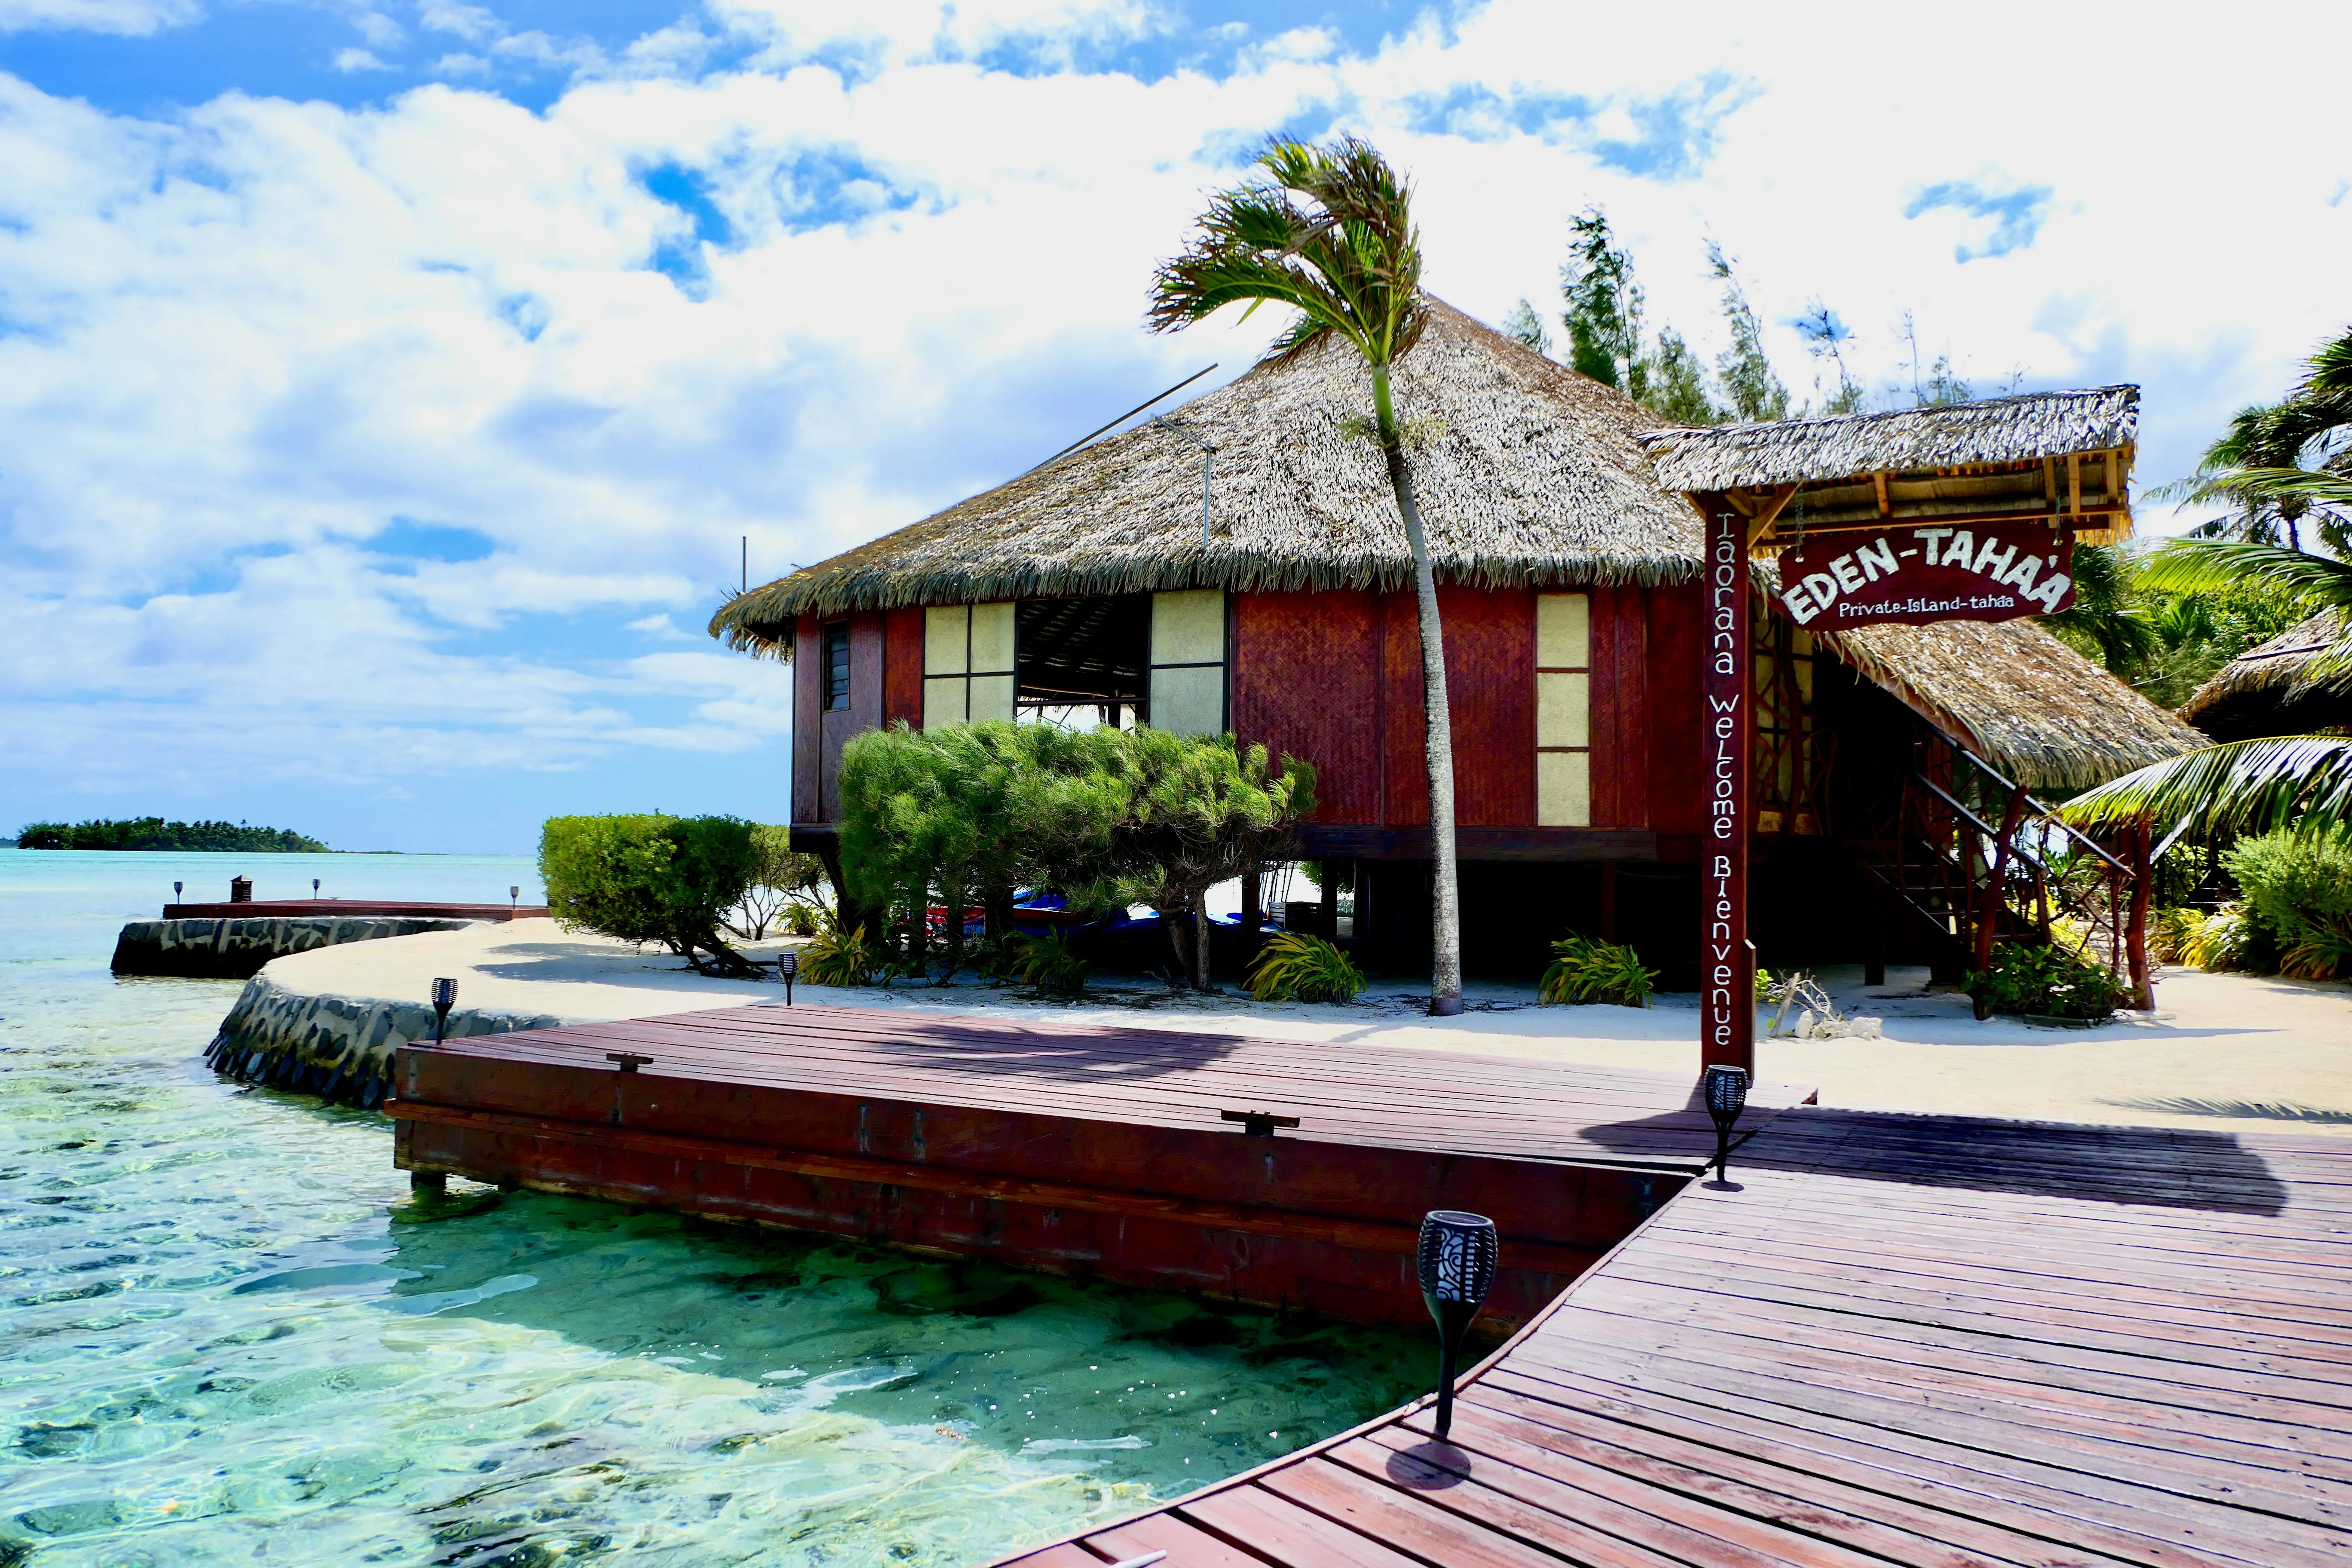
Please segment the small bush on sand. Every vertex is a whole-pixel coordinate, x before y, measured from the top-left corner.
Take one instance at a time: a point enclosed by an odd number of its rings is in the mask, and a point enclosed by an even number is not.
[[[1060,1000],[1072,1000],[1083,994],[1089,964],[1073,951],[1062,932],[1045,936],[1017,934],[1007,941],[1007,965],[1012,974],[1041,996]]]
[[[837,913],[829,908],[818,910],[816,934],[801,951],[797,978],[811,984],[845,988],[860,988],[871,983],[876,963],[862,926],[845,931]]]
[[[1552,945],[1555,958],[1543,973],[1538,985],[1539,1001],[1545,1005],[1608,1004],[1646,1008],[1658,974],[1643,966],[1631,946],[1594,941],[1572,932]]]
[[[809,935],[814,924],[802,920],[810,929],[796,931],[792,910],[810,900],[824,875],[823,865],[816,856],[791,849],[788,826],[761,824],[751,827],[756,867],[740,902],[728,912],[727,929],[745,941],[763,941],[772,923],[793,934]]]
[[[1298,933],[1283,933],[1265,941],[1244,982],[1251,995],[1258,1001],[1351,1002],[1365,988],[1366,980],[1344,952],[1324,939]]]
[[[752,824],[726,816],[683,818],[656,814],[554,816],[544,823],[538,864],[553,917],[568,928],[591,930],[628,942],[661,944],[683,958],[698,973],[733,978],[756,978],[756,972],[719,934],[725,913],[740,903],[758,868]]]
[[[1995,948],[1990,971],[1969,973],[1966,985],[1981,1016],[1995,1013],[2103,1021],[2113,1014],[2125,994],[2114,974],[2102,963],[2058,946],[2007,942]]]

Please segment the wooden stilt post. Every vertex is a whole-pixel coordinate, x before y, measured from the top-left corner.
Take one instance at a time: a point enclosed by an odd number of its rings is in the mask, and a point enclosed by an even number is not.
[[[1754,953],[1748,934],[1748,876],[1750,843],[1752,718],[1752,632],[1746,521],[1719,496],[1701,498],[1706,521],[1705,635],[1702,763],[1706,815],[1701,839],[1701,1071],[1717,1063],[1754,1070]]]
[[[2128,828],[2126,841],[2133,878],[2126,940],[2134,1006],[2143,1011],[2154,1009],[2153,978],[2147,950],[2147,929],[2152,893],[2153,870],[2151,854],[2152,823],[2144,817]]]

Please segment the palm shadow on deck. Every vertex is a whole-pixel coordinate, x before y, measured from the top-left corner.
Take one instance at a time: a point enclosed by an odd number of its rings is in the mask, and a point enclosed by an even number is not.
[[[2262,1155],[2233,1134],[2173,1127],[2075,1124],[1800,1107],[1755,1126],[1743,1116],[1731,1161],[1734,1180],[1741,1165],[1902,1183],[1913,1186],[2029,1194],[2121,1205],[2274,1216],[2284,1209],[2289,1191]],[[1591,1140],[1611,1147],[1633,1147],[1658,1131],[1706,1124],[1695,1090],[1692,1104],[1683,1111],[1586,1129]]]

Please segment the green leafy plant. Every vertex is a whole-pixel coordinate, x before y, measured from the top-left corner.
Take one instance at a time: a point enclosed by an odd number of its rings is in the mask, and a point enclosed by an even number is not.
[[[1009,940],[1007,964],[1011,973],[1041,996],[1062,1000],[1072,1000],[1084,993],[1088,965],[1072,948],[1062,932],[1045,936],[1020,934]]]
[[[868,945],[863,926],[845,930],[836,911],[824,909],[818,912],[816,935],[801,949],[797,976],[805,983],[841,988],[859,988],[870,984],[876,967],[875,957]]]
[[[2111,971],[2095,961],[2054,945],[2010,942],[1996,946],[1990,970],[1970,973],[1966,978],[1967,990],[1976,1003],[1979,1016],[1999,1013],[2101,1021],[2112,1015],[2126,993]]]
[[[2181,947],[2183,961],[2209,973],[2257,968],[2261,959],[2262,933],[2242,905],[2233,903],[2223,906],[2210,916],[2200,919],[2186,936]]]
[[[1345,952],[1325,939],[1287,931],[1265,941],[1244,982],[1253,998],[1265,1002],[1349,1002],[1362,993],[1367,981]]]
[[[656,814],[550,817],[543,826],[538,862],[552,915],[568,929],[586,929],[636,943],[661,943],[701,973],[735,978],[756,978],[756,971],[719,935],[725,913],[740,903],[758,868],[751,823],[725,816],[683,818]]]
[[[2242,841],[2222,856],[2223,866],[2238,882],[2244,896],[2244,907],[2280,949],[2279,971],[2292,979],[2330,979],[2352,972],[2352,836],[2282,829]]]
[[[1538,997],[1544,1005],[1610,1004],[1635,1007],[1647,1007],[1658,973],[1643,966],[1631,946],[1591,940],[1572,932],[1552,944],[1555,956],[1538,982]]]
[[[2147,934],[2147,948],[2150,958],[2159,963],[2195,963],[2189,953],[2207,921],[2207,917],[2200,911],[2186,906],[2158,910],[2151,920]]]

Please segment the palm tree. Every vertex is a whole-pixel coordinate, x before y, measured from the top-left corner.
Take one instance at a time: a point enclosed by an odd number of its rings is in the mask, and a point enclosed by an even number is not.
[[[2123,776],[2067,802],[2058,815],[2078,826],[2117,826],[2147,819],[2162,826],[2186,823],[2200,839],[2218,833],[2261,832],[2289,824],[2324,832],[2352,826],[2352,735],[2322,734],[2254,739],[2203,748]],[[2254,542],[2191,539],[2172,541],[2156,552],[2139,576],[2144,586],[2182,594],[2213,593],[2252,582],[2294,593],[2315,607],[2343,610],[2336,643],[2304,666],[2304,679],[2352,691],[2352,562]],[[2312,498],[2352,504],[2352,482],[2324,474],[2252,470],[2258,484],[2296,487]]]
[[[2352,552],[2352,515],[2343,480],[2352,450],[2341,438],[2352,426],[2352,330],[2319,348],[2307,363],[2305,377],[2277,405],[2248,406],[2233,418],[2228,432],[2207,449],[2197,474],[2150,491],[2151,499],[2223,503],[2230,511],[2198,527],[2196,536],[2304,548],[2303,524],[2310,520],[2322,541],[2339,553]]]
[[[1260,179],[1214,195],[1185,252],[1157,269],[1148,319],[1154,331],[1180,330],[1233,303],[1287,305],[1300,313],[1265,356],[1267,363],[1291,359],[1337,334],[1356,348],[1371,374],[1377,439],[1413,558],[1423,668],[1426,751],[1434,876],[1432,1016],[1454,1016],[1462,1011],[1453,763],[1443,637],[1431,559],[1412,488],[1405,432],[1393,405],[1390,369],[1417,342],[1428,318],[1420,286],[1422,254],[1406,184],[1370,145],[1350,136],[1325,148],[1276,140],[1255,160]]]

